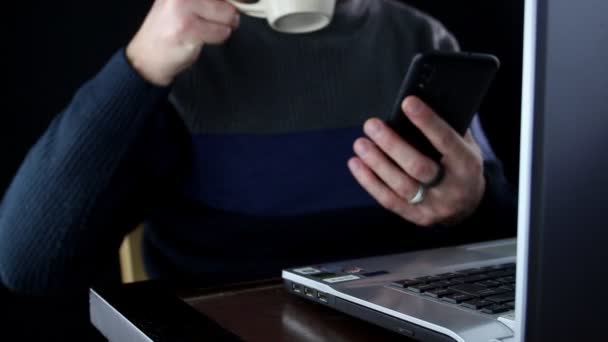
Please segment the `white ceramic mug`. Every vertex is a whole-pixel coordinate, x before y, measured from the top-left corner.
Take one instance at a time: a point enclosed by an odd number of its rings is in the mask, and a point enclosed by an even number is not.
[[[227,0],[244,13],[251,16],[262,18],[266,18],[270,26],[275,30],[286,33],[306,33],[319,30],[329,25],[333,17],[335,8],[336,0],[260,0],[255,3],[245,3],[234,0]]]

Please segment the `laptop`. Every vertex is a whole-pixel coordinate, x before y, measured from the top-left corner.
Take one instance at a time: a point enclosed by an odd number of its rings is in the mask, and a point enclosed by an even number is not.
[[[407,336],[425,341],[486,341],[513,336],[514,323],[516,239],[509,239],[483,243],[414,252],[286,269],[283,273],[284,282],[289,292],[373,323]]]
[[[516,239],[511,239],[324,264],[304,265],[283,270],[282,275],[286,289],[292,294],[386,328],[413,339],[424,341],[598,341],[604,334],[607,300],[605,289],[608,231],[606,224],[608,189],[608,133],[608,66],[608,25],[608,2],[604,0],[580,0],[575,4],[567,0],[526,0],[525,25],[518,233]]]

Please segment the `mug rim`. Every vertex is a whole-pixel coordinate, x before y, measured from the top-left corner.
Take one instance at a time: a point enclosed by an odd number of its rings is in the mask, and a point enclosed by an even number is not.
[[[307,33],[317,31],[322,29],[328,26],[331,22],[332,16],[326,13],[318,11],[310,11],[306,12],[286,13],[285,14],[278,16],[271,21],[269,19],[269,24],[276,30],[280,32],[287,33]],[[279,25],[280,21],[288,17],[297,16],[303,16],[301,15],[313,16],[317,16],[315,22],[309,24],[304,26],[287,27],[283,27]]]

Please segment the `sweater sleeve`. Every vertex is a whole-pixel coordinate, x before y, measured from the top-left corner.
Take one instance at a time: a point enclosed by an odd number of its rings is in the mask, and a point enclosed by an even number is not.
[[[476,116],[471,126],[471,131],[475,140],[480,145],[484,160],[484,177],[486,181],[486,188],[480,204],[474,214],[456,226],[449,229],[448,233],[454,241],[470,242],[515,237],[517,228],[517,197],[512,185],[508,181],[504,174],[502,163],[496,156],[483,130],[478,116]]]
[[[54,119],[44,134],[29,152],[0,204],[0,280],[12,290],[26,294],[58,294],[89,285],[115,262],[119,245],[124,235],[140,223],[168,184],[171,174],[177,172],[183,140],[177,116],[162,115],[162,107],[166,102],[168,89],[158,88],[142,79],[128,63],[123,49],[114,55],[105,67],[79,90],[67,108]]]

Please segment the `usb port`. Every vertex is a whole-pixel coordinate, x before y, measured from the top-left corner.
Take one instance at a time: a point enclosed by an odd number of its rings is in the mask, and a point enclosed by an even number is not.
[[[301,285],[294,283],[292,283],[292,288],[293,292],[297,293],[301,293]]]
[[[304,294],[307,296],[315,298],[314,297],[314,290],[310,289],[311,288],[304,287]]]
[[[328,303],[327,295],[323,293],[319,292],[317,292],[317,296],[318,300],[324,303]]]

